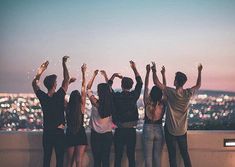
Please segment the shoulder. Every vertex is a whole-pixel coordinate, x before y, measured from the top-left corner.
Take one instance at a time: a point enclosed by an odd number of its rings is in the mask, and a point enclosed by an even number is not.
[[[60,95],[65,95],[67,93],[65,91],[61,86],[56,93]]]

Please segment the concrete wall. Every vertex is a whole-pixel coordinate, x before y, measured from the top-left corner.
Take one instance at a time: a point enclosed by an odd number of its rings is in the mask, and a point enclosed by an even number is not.
[[[224,139],[235,139],[235,131],[188,131],[188,141],[190,154],[193,166],[196,167],[235,167],[235,147],[224,147]],[[42,146],[41,142],[42,134],[41,132],[0,132],[0,167],[42,167]],[[141,133],[138,133],[137,145],[136,150],[136,161],[137,167],[142,167],[144,166],[142,150],[141,139]],[[91,152],[89,146],[85,155],[84,166],[92,166],[92,157]],[[162,159],[162,167],[165,167],[169,166],[166,146],[164,146],[163,154]],[[123,167],[129,165],[125,156],[123,162]],[[53,155],[52,159],[51,166],[55,166],[55,156]],[[112,148],[111,159],[111,166],[113,166],[113,150]],[[179,159],[179,166],[183,167],[182,159]],[[88,135],[89,138],[89,132]]]

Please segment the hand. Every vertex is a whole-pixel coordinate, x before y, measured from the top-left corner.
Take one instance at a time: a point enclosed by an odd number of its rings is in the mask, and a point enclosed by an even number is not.
[[[166,67],[162,66],[161,73],[163,76],[165,73],[165,68]]]
[[[95,70],[94,73],[95,76],[98,74],[99,70]]]
[[[124,77],[119,73],[114,73],[114,75],[113,73],[114,77],[117,77],[121,79]]]
[[[47,68],[49,64],[49,61],[47,61],[42,64],[41,65],[38,70],[38,74],[42,74]]]
[[[64,56],[62,59],[63,63],[66,63],[68,58],[70,57],[68,56]]]
[[[71,79],[70,77],[69,84],[70,84],[76,81],[76,78],[72,77]]]
[[[146,66],[146,70],[149,74],[150,70],[150,64],[147,64]]]
[[[135,69],[136,67],[136,65],[134,61],[130,61],[130,65],[132,69]]]
[[[86,64],[84,64],[81,66],[81,70],[84,74],[87,68]]]
[[[101,75],[106,76],[107,76],[106,71],[104,70],[102,70],[100,71]]]
[[[156,72],[156,66],[155,62],[152,62],[152,67],[151,68],[153,72]]]
[[[198,67],[198,71],[201,72],[203,68],[202,64],[199,64]]]

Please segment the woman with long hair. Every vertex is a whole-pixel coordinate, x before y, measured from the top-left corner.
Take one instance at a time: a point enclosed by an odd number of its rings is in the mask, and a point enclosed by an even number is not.
[[[94,167],[109,167],[110,165],[110,152],[112,141],[113,136],[112,131],[112,126],[113,126],[112,122],[111,113],[113,112],[114,108],[110,86],[107,84],[108,80],[107,76],[105,72],[106,71],[101,71],[101,74],[105,77],[106,83],[102,83],[98,84],[97,88],[98,90],[97,91],[98,97],[94,95],[94,94],[91,90],[92,85],[94,80],[98,73],[98,70],[96,70],[93,75],[87,86],[87,93],[92,105],[90,123],[91,132],[91,136],[90,140],[94,163]]]
[[[165,107],[162,96],[163,96],[161,89],[156,86],[153,86],[149,94],[149,88],[148,90],[149,80],[150,66],[149,63],[146,67],[145,87],[144,88],[144,96],[145,114],[143,130],[143,143],[144,153],[145,167],[160,167],[161,165],[161,158],[164,140],[163,129],[162,124],[162,120],[164,113]],[[166,85],[165,74],[165,68],[163,67],[161,72],[163,77],[163,83],[165,83]]]
[[[84,63],[81,68],[82,72],[82,80],[81,95],[78,90],[75,90],[71,92],[70,98],[68,103],[66,112],[67,126],[66,134],[67,156],[67,167],[72,167],[75,161],[77,167],[82,167],[82,162],[87,144],[87,138],[83,124],[84,120],[85,107],[86,101],[85,80],[85,76],[86,66]]]

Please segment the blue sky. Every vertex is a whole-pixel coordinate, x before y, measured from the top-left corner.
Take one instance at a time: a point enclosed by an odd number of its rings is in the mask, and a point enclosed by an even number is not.
[[[202,88],[206,89],[235,91],[234,80],[235,82],[235,70],[234,66],[235,54],[235,1],[229,0],[217,1],[209,0],[205,1],[201,0],[193,1],[140,1],[136,0],[118,1],[40,1],[12,0],[10,1],[0,0],[0,92],[32,92],[31,81],[35,73],[35,69],[45,60],[49,60],[50,64],[48,69],[43,77],[47,74],[54,73],[58,74],[60,81],[62,76],[61,59],[62,55],[69,55],[71,58],[68,65],[72,75],[78,77],[78,82],[71,87],[71,90],[80,87],[80,67],[82,63],[86,63],[88,67],[88,80],[93,70],[98,69],[105,69],[110,76],[114,72],[118,72],[133,77],[133,75],[129,67],[128,60],[135,60],[144,80],[145,69],[145,65],[152,61],[156,61],[159,70],[162,65],[166,65],[168,86],[172,86],[174,75],[176,71],[184,71],[188,76],[189,80],[186,86],[191,86],[196,83],[197,64],[201,62],[204,66],[203,73],[203,81]],[[103,81],[99,76],[96,83]],[[118,80],[114,86],[118,87],[120,83]]]

